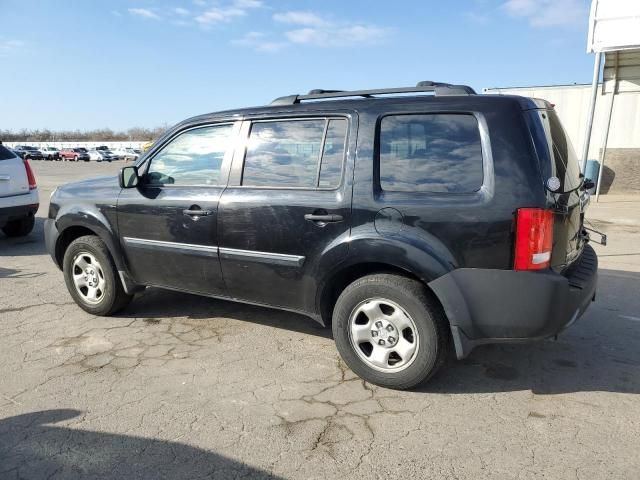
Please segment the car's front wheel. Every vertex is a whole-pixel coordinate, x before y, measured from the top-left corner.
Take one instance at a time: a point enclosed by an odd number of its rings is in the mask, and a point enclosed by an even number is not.
[[[350,284],[340,295],[334,307],[332,323],[333,333],[337,348],[344,361],[355,373],[368,382],[385,387],[399,389],[411,388],[429,379],[445,361],[449,344],[449,339],[445,318],[436,302],[430,297],[423,284],[415,280],[392,274],[375,274],[363,277]]]
[[[118,277],[117,271],[111,256],[105,244],[96,236],[89,235],[78,238],[70,244],[65,253],[63,263],[64,278],[69,292],[77,304],[86,311],[92,314],[102,316],[108,316],[124,308],[131,300],[133,296],[126,293]]]
[[[19,237],[28,235],[32,231],[34,227],[35,220],[33,215],[29,215],[23,218],[10,221],[6,223],[2,230],[8,237]]]

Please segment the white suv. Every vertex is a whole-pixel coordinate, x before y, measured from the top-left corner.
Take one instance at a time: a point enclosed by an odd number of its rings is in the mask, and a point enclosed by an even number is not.
[[[34,226],[35,214],[39,206],[39,197],[35,177],[28,160],[23,160],[10,150],[0,144],[0,227],[5,234],[10,237],[24,236],[30,233]]]

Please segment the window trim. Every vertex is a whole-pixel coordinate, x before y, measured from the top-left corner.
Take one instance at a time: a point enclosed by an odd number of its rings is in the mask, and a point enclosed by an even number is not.
[[[231,120],[224,120],[217,122],[209,122],[201,124],[187,126],[172,133],[156,146],[156,148],[137,165],[142,174],[143,181],[139,187],[143,188],[163,189],[167,188],[176,189],[199,188],[224,188],[228,185],[232,161],[238,136],[242,122]],[[151,184],[147,183],[146,178],[150,165],[156,156],[163,151],[165,147],[181,135],[190,131],[205,128],[224,126],[232,125],[230,136],[231,141],[229,147],[225,153],[223,159],[220,169],[220,183],[215,185],[209,184],[177,185],[170,184],[160,185]]]
[[[238,158],[237,165],[235,159],[229,183],[233,188],[248,189],[273,190],[312,191],[327,191],[334,192],[342,188],[345,178],[345,171],[346,161],[349,153],[348,149],[351,130],[351,116],[344,114],[312,114],[307,116],[303,115],[287,116],[263,118],[249,118],[244,120],[237,149],[235,154]],[[310,120],[323,120],[325,124],[322,140],[321,149],[318,159],[318,166],[316,172],[316,187],[278,186],[262,186],[242,185],[247,150],[252,126],[257,123],[268,123],[288,121],[307,121]],[[340,173],[340,179],[338,183],[335,187],[319,187],[319,176],[328,128],[329,120],[344,120],[348,123],[345,135]]]
[[[422,111],[405,111],[387,112],[378,116],[376,121],[374,143],[373,184],[376,196],[393,196],[397,198],[449,199],[454,198],[469,199],[474,198],[489,201],[493,196],[495,187],[493,158],[488,127],[485,116],[481,112],[466,110],[440,110]],[[422,191],[416,192],[387,190],[383,189],[380,180],[380,141],[382,120],[386,117],[392,116],[429,115],[472,115],[477,122],[480,140],[482,161],[483,181],[478,190],[471,192],[428,192]]]

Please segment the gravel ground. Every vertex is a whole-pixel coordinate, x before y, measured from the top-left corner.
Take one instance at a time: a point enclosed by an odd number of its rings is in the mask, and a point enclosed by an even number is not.
[[[46,253],[41,229],[51,190],[62,182],[115,171],[123,164],[33,162],[40,187],[41,203],[36,230],[23,240],[0,237],[0,479],[141,478],[147,479],[238,478],[334,478],[571,479],[638,478],[640,463],[640,309],[640,197],[606,197],[590,208],[589,219],[610,235],[610,247],[597,247],[601,266],[598,299],[580,321],[556,340],[524,345],[481,347],[462,362],[452,361],[429,384],[414,392],[395,392],[363,383],[340,362],[329,331],[298,315],[181,294],[149,289],[116,318],[96,318],[77,308],[66,291],[61,274]]]

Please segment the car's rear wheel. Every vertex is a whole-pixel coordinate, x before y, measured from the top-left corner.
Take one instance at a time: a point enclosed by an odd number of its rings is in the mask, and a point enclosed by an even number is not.
[[[431,298],[423,284],[415,280],[393,274],[375,274],[360,278],[348,286],[339,297],[334,307],[332,328],[337,348],[346,364],[363,379],[371,383],[385,387],[399,389],[411,388],[429,379],[445,361],[449,344],[449,338],[444,315],[435,301]]]
[[[2,230],[8,237],[19,237],[28,235],[32,231],[34,227],[35,220],[34,215],[29,215],[23,218],[10,221],[6,223]]]
[[[63,263],[64,278],[69,292],[77,304],[86,311],[92,314],[102,316],[108,316],[124,308],[131,300],[133,296],[126,293],[119,279],[114,262],[105,244],[98,237],[90,235],[78,238],[71,243],[65,253]]]

